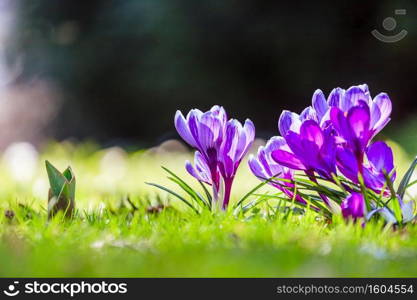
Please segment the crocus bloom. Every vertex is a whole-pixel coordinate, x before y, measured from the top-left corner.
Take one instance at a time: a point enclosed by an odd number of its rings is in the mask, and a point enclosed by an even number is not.
[[[392,152],[387,145],[380,143],[376,144],[372,147],[368,147],[371,140],[389,121],[392,108],[391,101],[386,93],[380,93],[372,100],[367,84],[353,86],[346,90],[339,88],[333,89],[326,102],[324,95],[321,90],[317,90],[313,95],[312,104],[313,111],[310,115],[316,115],[322,127],[330,127],[334,129],[335,139],[338,146],[337,155],[338,166],[341,172],[356,183],[358,182],[358,173],[363,176],[367,186],[375,190],[380,190],[386,181],[384,171],[389,173],[394,169],[393,165]],[[390,179],[395,180],[395,172]]]
[[[243,126],[236,119],[231,119],[226,124],[225,137],[220,149],[218,160],[218,168],[223,179],[224,187],[224,198],[222,208],[226,209],[229,203],[232,184],[238,168],[243,158],[247,153],[253,142],[255,137],[255,127],[251,120],[247,119]]]
[[[358,105],[351,108],[349,110],[346,114],[336,107],[333,107],[330,112],[331,121],[338,134],[338,142],[342,147],[351,149],[357,159],[360,168],[363,161],[364,150],[375,133],[371,127],[370,118],[370,112],[369,108],[364,101],[359,101]]]
[[[381,207],[373,209],[372,211],[367,214],[366,219],[369,220],[374,214],[378,214],[384,218],[387,223],[395,224],[398,223],[406,223],[415,220],[417,216],[415,213],[415,204],[416,206],[415,200],[412,200],[407,202],[403,201],[399,195],[396,195],[397,198],[400,205],[402,221],[398,220],[397,219],[393,211],[387,207]]]
[[[355,193],[350,194],[341,204],[341,208],[342,214],[345,219],[350,219],[357,220],[355,219],[360,218],[364,217],[366,211],[364,198],[362,194],[354,192]]]
[[[393,153],[390,147],[385,143],[381,141],[377,141],[367,147],[364,155],[366,159],[365,162],[359,163],[357,158],[354,154],[351,149],[340,147],[337,151],[337,165],[340,172],[355,183],[359,183],[358,174],[361,174],[364,180],[365,186],[379,192],[385,186],[386,188],[386,174],[392,182],[395,180],[396,174],[394,170]]]
[[[197,109],[191,110],[185,119],[180,111],[177,111],[175,117],[175,126],[179,134],[188,144],[194,148],[196,148],[200,155],[196,155],[196,163],[197,169],[203,170],[207,168],[211,174],[206,176],[210,178],[210,183],[217,192],[218,193],[220,186],[220,180],[218,166],[218,160],[219,150],[224,138],[227,116],[225,110],[221,107],[217,106],[213,106],[210,110],[204,113]],[[190,172],[191,168],[187,162],[187,169],[193,177],[198,172]]]
[[[311,119],[297,120],[295,114],[284,110],[279,121],[279,129],[286,142],[287,149],[278,149],[272,152],[272,158],[280,164],[289,168],[297,170],[302,170],[311,176],[315,171],[322,176],[330,179],[336,172],[336,152],[335,142],[331,130],[327,129],[322,129],[316,121]]]
[[[312,106],[307,108],[304,112],[309,114],[311,118],[314,118],[322,127],[327,125],[330,118],[330,112],[331,108],[335,107],[342,111],[346,116],[351,108],[359,105],[362,100],[369,109],[370,113],[370,129],[373,133],[373,136],[380,132],[389,121],[392,108],[391,101],[386,93],[380,93],[372,99],[367,84],[361,84],[363,85],[353,86],[346,90],[340,88],[336,88],[331,91],[327,99],[327,101],[322,91],[319,89],[314,92],[312,99]]]
[[[286,194],[290,198],[294,197],[293,191],[292,193],[290,188],[294,188],[294,184],[291,182],[293,178],[293,170],[290,169],[276,162],[272,157],[272,152],[279,149],[285,149],[290,151],[284,138],[275,136],[271,138],[266,145],[259,148],[256,156],[250,154],[248,164],[253,174],[261,180],[265,181],[273,177],[286,179],[281,181],[277,180],[271,180],[269,184],[277,188]],[[303,204],[307,204],[298,194],[295,200]]]
[[[363,85],[353,86],[346,90],[340,88],[336,88],[332,90],[327,100],[321,90],[316,90],[313,95],[312,100],[312,105],[303,110],[300,115],[287,111],[283,111],[279,121],[279,129],[284,138],[289,130],[296,132],[300,130],[301,124],[306,120],[315,120],[323,130],[330,126],[336,129],[336,141],[345,147],[347,146],[352,148],[360,160],[360,155],[373,137],[384,128],[389,121],[392,108],[391,101],[386,93],[380,93],[372,100],[367,84],[361,84]]]
[[[231,188],[238,166],[253,142],[255,135],[255,129],[253,124],[250,120],[246,120],[243,126],[238,121],[233,119],[227,120],[227,116],[225,110],[221,107],[213,105],[212,109],[204,113],[196,109],[190,111],[186,118],[178,110],[175,117],[175,125],[178,132],[183,139],[191,146],[198,150],[195,152],[194,166],[187,160],[186,165],[187,171],[198,180],[211,185],[213,189],[213,201],[218,202],[220,195],[220,191],[224,189],[224,195],[220,206],[225,209],[229,202]]]

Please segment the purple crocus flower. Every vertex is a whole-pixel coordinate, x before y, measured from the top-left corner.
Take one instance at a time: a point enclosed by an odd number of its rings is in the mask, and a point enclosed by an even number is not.
[[[339,147],[337,151],[337,165],[340,172],[355,183],[359,183],[358,175],[361,174],[364,180],[364,183],[367,187],[379,192],[383,188],[386,183],[386,178],[385,174],[387,174],[392,182],[395,180],[396,174],[394,170],[393,153],[391,148],[385,143],[381,141],[376,141],[365,149],[364,154],[366,159],[365,162],[360,163],[357,157],[350,148]]]
[[[401,223],[404,223],[410,222],[416,219],[415,210],[415,206],[416,204],[414,200],[408,201],[409,202],[404,202],[398,194],[397,196],[396,196],[400,205],[401,212],[402,218]],[[367,214],[366,219],[369,220],[374,214],[378,214],[384,218],[387,223],[396,224],[396,223],[400,223],[397,219],[393,211],[391,210],[387,207],[380,207],[372,210],[372,211]]]
[[[220,176],[218,168],[218,162],[219,150],[225,134],[225,128],[227,120],[227,116],[225,111],[222,107],[215,105],[208,111],[204,113],[198,109],[194,109],[189,112],[186,119],[180,111],[177,111],[175,117],[175,126],[177,131],[184,141],[197,150],[200,153],[195,155],[195,161],[196,169],[192,171],[192,167],[189,162],[186,163],[186,167],[190,174],[200,180],[200,178],[194,175],[209,170],[209,176],[208,174],[204,176],[210,178],[210,182],[202,180],[203,181],[212,184],[213,188],[217,194],[220,188]]]
[[[391,101],[386,93],[380,93],[372,100],[367,84],[353,86],[346,90],[339,88],[333,89],[327,100],[321,90],[317,90],[313,95],[312,104],[313,113],[323,128],[330,128],[334,129],[335,140],[338,146],[337,155],[337,162],[339,169],[343,174],[358,184],[358,174],[362,175],[367,186],[375,190],[380,190],[386,182],[384,172],[390,173],[393,169],[393,158],[391,149],[384,143],[377,143],[371,147],[368,147],[370,142],[375,135],[382,130],[389,121],[392,108]],[[395,180],[395,172],[390,179]]]
[[[292,169],[305,171],[308,175],[312,175],[316,172],[322,176],[331,179],[332,175],[336,173],[336,151],[335,142],[331,130],[321,128],[317,121],[310,119],[306,116],[301,115],[298,119],[298,115],[284,110],[279,121],[279,129],[286,142],[287,149],[282,148],[273,151],[272,158],[277,162],[282,165]]]
[[[314,93],[312,99],[312,106],[306,109],[305,111],[310,111],[309,114],[315,117],[322,127],[327,125],[330,119],[330,110],[334,107],[338,108],[346,117],[350,109],[359,105],[362,101],[368,108],[370,113],[369,120],[369,128],[372,133],[372,137],[382,130],[389,121],[392,108],[391,101],[386,93],[380,93],[372,99],[370,95],[369,89],[366,84],[355,86],[353,86],[346,90],[339,88],[333,89],[326,100],[326,99],[322,91],[318,89]]]
[[[354,192],[349,195],[341,204],[341,208],[342,214],[345,219],[351,219],[356,220],[356,219],[364,217],[366,213],[365,202],[363,195],[359,193]]]
[[[293,170],[278,163],[272,158],[273,151],[281,149],[282,150],[290,151],[284,138],[275,136],[271,138],[266,145],[259,148],[256,156],[252,155],[249,156],[248,164],[253,174],[261,180],[264,181],[274,177],[286,179],[282,181],[277,181],[273,180],[268,183],[277,188],[286,194],[291,199],[295,196],[291,190],[295,185],[291,182],[293,179]],[[306,205],[306,201],[302,199],[298,194],[295,200]]]
[[[286,142],[287,150],[282,147],[272,152],[272,158],[278,163],[289,168],[296,170],[303,170],[309,176],[311,180],[316,181],[314,174],[317,173],[321,176],[331,180],[336,172],[336,146],[332,130],[331,128],[327,127],[323,129],[318,122],[315,111],[311,108],[307,108],[300,115],[287,111],[283,111],[278,122],[278,126],[281,134]],[[330,209],[333,205],[325,195],[320,194],[320,196]]]
[[[226,209],[229,203],[232,184],[238,168],[243,158],[247,153],[253,142],[255,137],[255,128],[253,122],[247,118],[243,126],[236,119],[232,119],[227,122],[226,127],[224,140],[220,148],[218,160],[218,168],[223,179],[224,187],[224,198],[222,208]]]
[[[213,201],[217,203],[220,197],[220,192],[224,191],[221,207],[225,210],[228,206],[232,184],[238,167],[241,161],[246,154],[254,140],[255,134],[255,129],[251,120],[246,120],[243,126],[238,121],[233,119],[227,120],[227,116],[225,111],[222,107],[215,105],[208,111],[204,113],[197,109],[190,110],[186,118],[178,110],[175,117],[175,125],[177,130],[180,135],[188,144],[196,149],[194,161],[194,167],[190,162],[186,161],[186,170],[198,180],[211,185],[213,189]]]
[[[333,126],[336,130],[338,135],[338,144],[342,147],[351,150],[356,158],[358,164],[358,168],[361,169],[364,158],[364,151],[369,143],[374,134],[374,132],[371,127],[370,118],[370,112],[369,108],[364,101],[360,101],[358,105],[351,108],[349,110],[346,114],[341,110],[336,107],[331,108],[330,115],[331,121]]]

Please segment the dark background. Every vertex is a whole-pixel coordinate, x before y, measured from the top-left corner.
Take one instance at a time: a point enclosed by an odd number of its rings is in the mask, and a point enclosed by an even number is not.
[[[296,1],[264,1],[230,0],[208,1],[184,0],[54,1],[38,0],[34,1],[19,1],[19,20],[16,38],[10,49],[10,57],[17,53],[24,56],[24,71],[16,80],[16,85],[38,78],[52,82],[61,93],[62,105],[49,128],[51,136],[60,140],[72,137],[80,140],[93,139],[104,144],[115,143],[148,146],[176,136],[173,124],[174,112],[179,109],[186,113],[191,108],[209,109],[213,104],[224,105],[230,116],[243,120],[248,117],[255,122],[258,137],[266,137],[277,134],[277,121],[282,108],[299,111],[309,104],[314,89],[321,88],[327,95],[332,88],[368,83],[373,96],[382,91],[388,92],[394,104],[393,118],[397,123],[411,117],[417,111],[416,86],[417,62],[416,15],[417,1]],[[374,28],[389,36],[405,28],[409,35],[398,43],[389,44],[378,41],[370,33]],[[397,28],[391,33],[382,29],[382,20],[391,16],[397,20]],[[407,9],[407,16],[394,16],[394,9]]]

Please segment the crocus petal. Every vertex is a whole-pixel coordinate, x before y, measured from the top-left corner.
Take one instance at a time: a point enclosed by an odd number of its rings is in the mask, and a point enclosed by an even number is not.
[[[384,207],[385,208],[381,208],[378,212],[386,221],[388,223],[394,224],[397,223],[397,218],[396,220],[395,216],[388,208]]]
[[[202,149],[201,148],[199,140],[199,125],[200,119],[203,114],[200,110],[196,109],[194,109],[190,111],[187,116],[188,125],[190,130],[190,132],[195,141],[197,145],[196,148]]]
[[[250,155],[248,160],[248,164],[251,170],[254,175],[262,180],[264,180],[268,179],[271,175],[267,174],[266,170],[265,169],[265,165],[262,165],[260,161],[253,155]]]
[[[205,178],[203,178],[199,172],[197,172],[193,165],[192,165],[190,161],[187,160],[185,164],[185,167],[188,173],[198,180],[203,182],[210,183],[206,181]]]
[[[292,173],[288,168],[284,167],[276,162],[272,157],[272,152],[279,149],[281,150],[290,151],[290,150],[285,140],[285,139],[280,136],[275,136],[270,139],[264,147],[265,157],[268,163],[269,171],[270,176],[275,176],[279,174],[281,174],[288,177],[288,178],[292,178]]]
[[[182,113],[178,110],[175,115],[175,125],[176,129],[179,134],[184,140],[186,142],[191,146],[193,147],[197,147],[195,140],[192,135],[188,126],[187,122],[184,117]]]
[[[223,130],[220,120],[208,112],[205,112],[201,117],[198,129],[198,138],[201,149],[204,152],[210,149],[215,149],[218,144],[219,146],[222,140]]]
[[[368,160],[369,165],[365,165],[363,171],[363,175],[366,186],[376,191],[380,191],[386,183],[386,174],[390,174],[390,180],[394,182],[396,175],[395,171],[393,172],[394,169],[393,156],[392,150],[383,141],[378,141],[369,146],[366,151],[366,155]]]
[[[322,147],[324,140],[323,132],[322,131],[319,125],[315,121],[311,120],[308,120],[303,122],[300,129],[300,137],[303,139],[313,142],[320,148]]]
[[[347,119],[344,114],[340,109],[336,107],[332,107],[330,110],[330,119],[334,127],[338,133],[343,139],[347,141],[352,139],[352,131],[350,127]]]
[[[389,122],[392,109],[392,104],[390,99],[386,93],[379,93],[374,99],[372,103],[371,109],[371,113],[376,114],[374,115],[376,116],[372,115],[372,123],[371,125],[373,129],[377,132],[378,132],[383,129],[384,126]]]
[[[323,169],[328,173],[336,174],[336,142],[331,128],[327,128],[323,130],[324,141],[322,146],[320,150],[321,163],[320,164],[326,167]]]
[[[226,127],[226,132],[224,140],[220,152],[219,160],[220,164],[220,169],[222,173],[225,177],[229,178],[234,176],[239,165],[243,157],[247,152],[253,142],[255,135],[255,129],[253,123],[249,119],[245,121],[244,127],[236,120],[232,119],[227,122]]]
[[[367,105],[371,104],[369,102],[369,94],[366,93],[366,89],[364,89],[364,86],[352,86],[346,91],[345,96],[342,101],[340,107],[343,111],[348,111],[351,107],[359,104],[359,101],[364,101]]]
[[[301,159],[304,156],[305,150],[302,143],[302,139],[299,134],[292,131],[288,131],[287,135],[286,135],[285,139],[290,150],[289,152],[291,152]]]
[[[234,164],[237,148],[239,141],[242,128],[241,124],[236,120],[232,119],[227,122],[226,126],[226,130],[225,137],[223,143],[221,147],[220,154],[218,158],[219,160],[219,165],[220,171],[224,177],[229,177],[233,176],[235,171]],[[243,140],[245,137],[243,135]]]
[[[339,147],[336,152],[337,162],[338,167],[341,173],[349,179],[356,183],[358,183],[358,164],[355,155],[351,151],[349,148]]]
[[[363,217],[365,214],[365,201],[363,195],[359,193],[351,193],[341,204],[341,208],[343,217],[347,219],[350,218],[355,219]]]
[[[312,98],[312,105],[314,109],[316,112],[319,123],[320,122],[328,110],[329,108],[329,106],[323,93],[320,89],[319,89],[315,91]]]
[[[275,136],[270,139],[265,146],[265,151],[269,153],[273,153],[271,152],[278,149],[289,151],[289,149],[285,139],[283,137],[279,136]]]
[[[240,161],[245,154],[246,154],[253,142],[255,137],[255,128],[253,123],[251,120],[247,119],[245,122],[243,127],[237,120],[232,126],[236,129],[232,131],[235,135],[234,137],[235,143],[233,144],[234,148],[230,151],[234,153],[230,156],[237,162]],[[231,138],[228,134],[227,138]]]
[[[195,167],[188,161],[186,161],[185,169],[189,172],[189,174],[196,178],[198,180],[206,183],[211,185],[212,183],[210,170],[205,160],[205,159],[200,152],[196,151],[194,159]]]
[[[230,178],[234,177],[237,169],[237,167],[235,164],[235,163],[232,158],[228,156],[224,156],[221,161],[219,165],[219,168],[221,173],[224,178]]]
[[[369,162],[372,166],[375,169],[382,172],[384,169],[388,174],[394,167],[393,158],[393,154],[392,150],[386,143],[381,141],[377,141],[370,145],[367,149],[366,154]]]
[[[380,121],[381,117],[381,112],[379,107],[374,101],[371,106],[370,113],[370,117],[371,121],[370,126],[372,128],[376,128],[376,123]]]
[[[255,175],[262,180],[266,180],[273,176],[283,177],[288,179],[292,179],[292,171],[276,162],[272,157],[272,152],[279,149],[284,150],[289,150],[285,140],[281,137],[276,136],[270,139],[265,146],[259,147],[258,151],[256,156],[252,155],[249,158],[249,166]]]
[[[345,90],[338,87],[338,88],[333,89],[329,95],[327,101],[329,106],[332,106],[339,107],[343,97],[344,97],[345,91]]]
[[[221,151],[222,155],[227,155],[234,156],[234,155],[239,137],[239,133],[241,126],[241,125],[237,120],[233,119],[232,119],[227,122],[224,140],[222,145],[222,149]]]
[[[294,155],[303,165],[307,169],[312,169],[320,167],[320,150],[318,146],[315,141],[308,139],[308,133],[303,132],[303,136],[294,132],[289,131],[285,137],[287,144],[291,151]],[[315,121],[304,121],[309,123]],[[309,126],[307,123],[307,127]],[[285,165],[284,163],[281,164]]]
[[[243,156],[247,155],[246,154],[249,150],[252,145],[255,138],[255,127],[253,123],[250,119],[246,119],[243,127],[241,130],[239,142],[237,148],[236,156],[235,159],[241,160]]]
[[[385,220],[388,223],[393,224],[397,223],[397,221],[394,215],[388,208],[384,207],[382,208],[374,209],[366,215],[366,220],[369,220],[374,214],[378,214],[382,216]]]
[[[348,113],[347,120],[352,131],[355,137],[358,138],[362,146],[366,146],[371,136],[370,127],[370,114],[369,107],[362,101],[360,101],[360,104],[351,108]]]
[[[216,105],[214,105],[210,110],[213,114],[215,116],[224,124],[227,122],[227,116],[226,112],[223,107]]]
[[[301,121],[308,120],[313,120],[317,121],[318,119],[316,111],[310,106],[306,108],[305,108],[300,115],[300,119]]]
[[[365,186],[379,193],[384,186],[386,182],[386,179],[383,173],[374,172],[369,168],[363,168],[363,177]]]
[[[278,127],[281,134],[281,135],[285,137],[288,131],[291,130],[295,132],[298,132],[301,125],[301,123],[299,115],[295,113],[285,110],[281,113],[281,115],[278,122]]]
[[[272,152],[272,158],[278,163],[289,168],[297,170],[306,170],[306,168],[304,165],[294,154],[284,150],[276,150]]]
[[[368,96],[369,94],[369,89],[368,85],[364,83],[365,84],[361,84],[357,86],[366,94],[364,95]]]
[[[279,149],[283,150],[290,151],[286,143],[285,139],[279,136],[275,136],[270,139],[264,147],[260,147],[258,151],[258,155],[257,156],[259,161],[262,165],[264,167],[265,171],[269,176],[267,177],[275,176],[283,174],[290,173],[289,169],[286,168],[277,163],[275,160],[273,160],[271,155],[273,151]]]
[[[401,208],[403,220],[404,223],[412,221],[415,217],[416,217],[414,212],[415,210],[415,202],[414,200],[410,200],[410,201],[401,203]]]

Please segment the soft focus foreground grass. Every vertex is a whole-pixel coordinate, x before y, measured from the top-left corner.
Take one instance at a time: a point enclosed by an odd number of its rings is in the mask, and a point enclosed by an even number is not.
[[[0,186],[0,276],[98,276],[205,277],[342,276],[417,276],[417,227],[413,225],[397,231],[385,228],[382,224],[372,223],[363,228],[359,225],[346,224],[337,218],[330,225],[312,214],[301,215],[281,213],[274,216],[265,216],[262,212],[241,217],[235,217],[229,213],[214,215],[207,213],[197,216],[174,200],[169,202],[166,194],[158,192],[142,182],[151,181],[169,185],[159,166],[164,165],[182,175],[190,183],[194,182],[183,170],[183,160],[192,158],[190,154],[174,143],[154,149],[128,154],[118,148],[97,151],[94,145],[74,146],[68,143],[51,145],[38,157],[23,147],[18,151],[10,151],[3,158],[0,168],[1,181]],[[60,216],[48,221],[44,210],[48,185],[43,163],[45,157],[62,169],[69,163],[73,167],[77,180],[77,193],[76,198],[79,215],[71,221],[64,221]],[[250,175],[244,161],[234,187],[235,201],[259,182]],[[400,170],[407,168],[408,157],[396,147],[396,160]],[[156,205],[159,200],[170,206],[159,213],[147,213],[148,206]],[[127,194],[138,209],[134,211],[125,199]],[[9,218],[4,215],[5,210],[12,210],[16,216]]]

